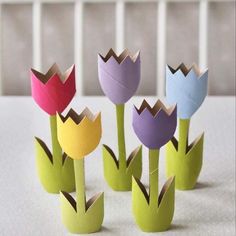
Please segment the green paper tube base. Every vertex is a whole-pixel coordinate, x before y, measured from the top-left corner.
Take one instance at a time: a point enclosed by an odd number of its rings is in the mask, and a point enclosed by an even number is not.
[[[204,134],[200,135],[192,144],[187,147],[187,153],[179,152],[178,149],[178,141],[174,138],[166,144],[166,174],[169,178],[169,176],[175,176],[175,185],[176,189],[181,190],[190,190],[194,188],[196,184],[198,178],[202,167],[203,154],[203,150]]]
[[[95,232],[100,231],[104,216],[104,193],[101,193],[93,197],[86,202],[85,184],[84,163],[84,159],[80,159],[78,160],[74,160],[74,164],[76,181],[76,193],[77,203],[72,196],[65,192],[61,192],[60,197],[61,208],[62,214],[62,219],[63,223],[69,231],[69,232],[73,233],[86,234]]]
[[[174,213],[175,197],[175,178],[171,176],[167,181],[163,187],[159,196],[156,200],[158,204],[149,204],[149,196],[143,184],[137,178],[133,178],[132,185],[132,209],[136,223],[142,231],[147,232],[159,232],[168,230],[171,224],[173,217]]]
[[[100,231],[104,216],[104,195],[105,194],[101,193],[100,194],[91,198],[86,204],[86,213],[82,210],[78,209],[78,212],[76,209],[76,202],[72,196],[65,192],[61,192],[60,195],[60,202],[61,206],[62,218],[63,223],[70,233],[82,234],[86,234],[95,232]]]
[[[119,162],[115,156],[113,152],[108,146],[104,145],[103,146],[103,154],[104,176],[106,180],[106,181],[111,188],[116,191],[131,191],[132,187],[132,176],[134,176],[139,179],[141,178],[142,170],[142,146],[137,147],[130,155],[126,162],[125,161],[125,165],[121,165],[119,169]]]
[[[75,187],[74,168],[73,161],[72,159],[62,155],[62,153],[60,157],[61,159],[61,164],[57,163],[57,165],[53,165],[53,157],[51,153],[44,142],[38,138],[35,138],[36,160],[36,165],[39,178],[41,183],[45,190],[49,193],[58,193],[61,191],[65,191],[70,192],[74,191]]]

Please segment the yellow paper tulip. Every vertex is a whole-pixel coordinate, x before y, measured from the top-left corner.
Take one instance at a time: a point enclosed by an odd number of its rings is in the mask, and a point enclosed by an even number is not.
[[[101,137],[101,113],[96,114],[98,115],[93,115],[91,111],[86,107],[83,112],[79,115],[71,108],[66,116],[60,115],[62,114],[57,114],[58,141],[65,152],[68,156],[74,159],[79,159],[83,158],[90,153],[96,148],[100,141]]]

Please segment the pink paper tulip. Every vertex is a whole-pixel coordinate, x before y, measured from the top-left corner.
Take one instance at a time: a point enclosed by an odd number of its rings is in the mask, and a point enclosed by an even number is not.
[[[71,101],[74,96],[76,91],[75,80],[75,65],[71,66],[65,73],[66,74],[62,75],[57,65],[53,64],[49,71],[45,75],[31,68],[31,86],[32,96],[37,104],[46,112],[50,115],[55,115],[57,111],[59,113],[63,112],[68,105]]]

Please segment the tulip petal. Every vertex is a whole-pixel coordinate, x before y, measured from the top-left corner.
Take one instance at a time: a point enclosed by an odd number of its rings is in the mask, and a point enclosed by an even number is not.
[[[68,154],[67,155],[74,159],[79,159],[83,158],[90,153],[96,148],[100,141],[101,137],[101,114],[99,113],[97,117],[92,121],[85,115],[79,122],[75,121],[73,117],[68,113],[70,117],[63,118],[59,115],[57,115],[58,139],[59,142],[64,151]],[[78,118],[79,120],[79,116],[75,113]]]
[[[199,75],[193,67],[186,75],[180,70],[175,71],[168,66],[166,68],[166,97],[169,104],[177,104],[177,114],[180,119],[189,119],[197,110],[203,102],[207,94],[208,74],[208,69],[203,74]]]
[[[141,107],[138,111],[135,106],[133,109],[133,121],[132,123],[134,131],[141,142],[147,147],[151,149],[159,149],[169,141],[173,137],[176,127],[177,123],[176,114],[176,106],[169,115],[164,109],[159,109],[158,113],[153,114],[153,110],[156,109],[155,106],[152,109],[148,103],[142,103],[147,107],[145,108]]]
[[[58,112],[62,112],[67,107],[74,96],[76,91],[75,82],[75,70],[74,66],[69,69],[68,73],[66,73],[65,78],[61,78],[62,75],[56,70],[55,73],[52,71],[48,74],[44,75],[32,69],[31,72],[31,84],[32,96],[38,105],[46,112],[50,115],[54,115]]]
[[[99,55],[98,58],[98,67],[99,81],[103,91],[108,98],[115,104],[123,104],[129,100],[133,96],[137,89],[140,81],[140,55],[138,54],[136,55],[134,61],[129,55],[128,57],[126,52],[124,58],[123,56],[119,57],[114,55],[113,50],[108,57],[106,56],[105,58]]]

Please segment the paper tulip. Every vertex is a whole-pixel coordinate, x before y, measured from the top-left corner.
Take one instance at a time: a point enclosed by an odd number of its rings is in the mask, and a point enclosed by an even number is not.
[[[75,84],[75,67],[74,65],[66,71],[64,75],[62,75],[57,65],[55,63],[45,75],[31,68],[31,86],[32,96],[37,104],[46,112],[51,116],[55,115],[57,111],[58,112],[63,112],[64,110],[69,104],[74,96],[76,91]]]
[[[140,53],[138,52],[133,56],[125,49],[118,57],[116,54],[111,48],[106,56],[98,55],[98,67],[99,81],[103,91],[108,98],[116,105],[117,130],[118,136],[118,150],[119,154],[118,161],[112,150],[107,145],[103,145],[104,176],[107,182],[112,189],[118,191],[130,191],[132,186],[132,176],[141,177],[142,169],[142,148],[141,146],[135,149],[130,155],[126,160],[125,134],[124,131],[124,115],[125,103],[133,96],[137,89],[140,81]]]
[[[204,134],[200,135],[193,143],[189,145],[188,142],[190,119],[203,102],[207,94],[208,74],[208,70],[201,72],[195,64],[191,68],[187,68],[183,63],[176,70],[169,66],[166,67],[166,95],[169,103],[177,103],[177,115],[179,119],[179,141],[175,137],[166,145],[166,170],[167,176],[176,175],[176,189],[185,190],[194,188],[201,170],[203,154],[203,142]]]
[[[188,69],[183,63],[176,69],[171,68],[173,67],[167,66],[166,69],[166,96],[168,103],[173,104],[177,104],[178,109],[177,110],[177,114],[178,118],[183,119],[190,119],[191,117],[197,110],[203,102],[207,94],[208,74],[208,70],[203,71],[205,72],[200,72],[199,68],[195,65]]]
[[[75,69],[74,65],[66,71],[63,76],[55,63],[45,75],[31,68],[31,84],[32,96],[38,105],[46,112],[50,115],[51,136],[52,142],[52,154],[44,142],[40,138],[35,138],[37,171],[41,182],[46,191],[53,193],[59,193],[60,190],[64,190],[69,192],[73,191],[75,187],[74,178],[73,163],[62,151],[57,139],[57,135],[56,112],[62,112],[70,102],[75,94]]]
[[[132,207],[135,220],[142,231],[147,232],[158,232],[167,230],[171,224],[174,212],[175,187],[175,181],[174,177],[169,178],[159,194],[158,186],[159,160],[159,149],[169,141],[173,136],[176,128],[177,120],[177,111],[175,106],[168,109],[158,100],[152,109],[149,104],[144,100],[140,108],[138,109],[134,106],[133,113],[133,127],[137,136],[144,145],[149,148],[149,195],[140,180],[134,177],[132,187]]]
[[[159,99],[152,110],[148,103],[144,100],[139,110],[134,109],[133,116],[133,127],[136,134],[144,145],[150,149],[159,149],[169,141],[173,137],[176,127],[176,112],[168,113],[168,111],[161,102]],[[154,129],[158,132],[153,132]],[[155,110],[159,108],[159,111]]]
[[[98,57],[98,65],[99,81],[103,91],[108,98],[115,104],[124,104],[133,96],[137,89],[140,81],[140,53],[138,52],[132,57],[128,51],[129,50],[124,50],[118,57],[112,49],[111,49],[105,57],[99,54]]]
[[[104,197],[103,193],[96,195],[86,202],[85,185],[84,157],[95,149],[99,143],[101,138],[101,114],[93,115],[87,107],[79,116],[72,108],[65,117],[60,114],[57,116],[58,138],[60,144],[70,158],[74,159],[74,166],[76,189],[76,201],[67,193],[62,191],[60,195],[62,215],[62,220],[64,224],[71,233],[90,233],[99,231],[103,222],[104,212]]]

